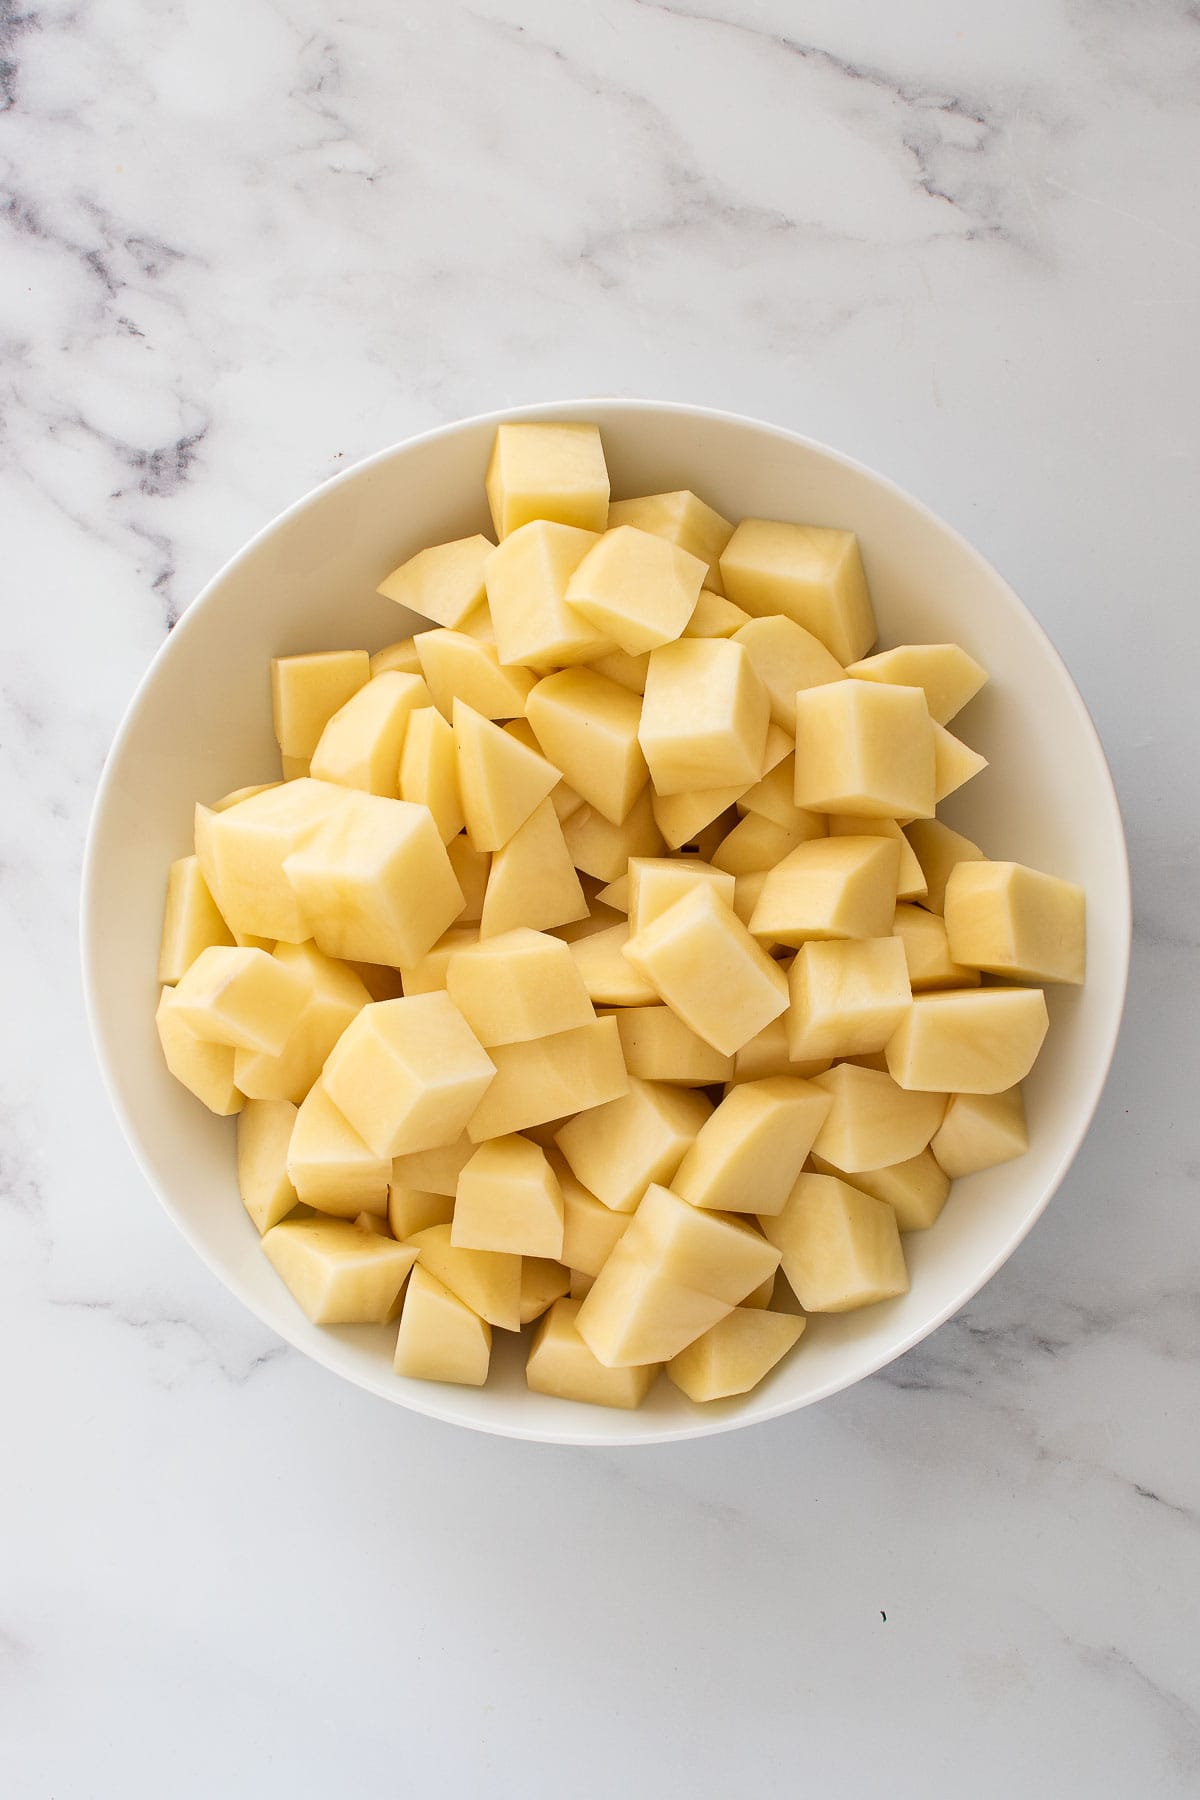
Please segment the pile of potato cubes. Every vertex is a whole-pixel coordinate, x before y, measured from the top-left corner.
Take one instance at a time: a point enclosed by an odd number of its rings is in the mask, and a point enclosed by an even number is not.
[[[696,1402],[747,1392],[797,1343],[810,1313],[847,1311],[901,1295],[909,1286],[901,1235],[935,1223],[953,1178],[1020,1154],[1027,1144],[1020,1088],[1048,1029],[1042,984],[1084,978],[1084,894],[1069,883],[984,853],[936,819],[937,804],[984,764],[946,725],[982,685],[985,671],[956,645],[907,645],[870,655],[877,629],[854,534],[769,519],[732,524],[686,490],[612,502],[601,439],[593,424],[501,425],[485,483],[496,533],[423,549],[384,579],[380,591],[433,623],[387,649],[322,651],[275,660],[271,684],[283,779],[195,809],[195,852],[170,868],[157,1025],[170,1071],[215,1113],[237,1115],[240,1192],[269,1258],[311,1321],[324,1324],[399,1322],[394,1362],[401,1376],[476,1385],[487,1380],[493,1333],[538,1323],[526,1364],[532,1390],[584,1402],[636,1408],[662,1370]]]

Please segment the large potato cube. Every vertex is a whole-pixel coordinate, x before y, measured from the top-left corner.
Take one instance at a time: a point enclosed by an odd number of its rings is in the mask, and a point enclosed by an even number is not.
[[[625,953],[636,969],[647,977],[663,999],[695,1032],[724,1054],[732,1054],[788,1007],[788,986],[782,970],[764,952],[731,909],[705,884],[674,904],[626,946]]]
[[[378,593],[445,628],[456,629],[485,598],[484,569],[494,547],[487,537],[480,534],[424,548],[395,569],[378,587]]]
[[[790,734],[794,734],[796,723],[796,696],[798,691],[844,679],[845,673],[840,663],[817,637],[783,613],[753,619],[735,633],[733,641],[742,644],[768,694],[772,720]]]
[[[834,1176],[801,1174],[781,1214],[762,1219],[763,1230],[781,1252],[783,1273],[805,1312],[844,1312],[908,1292],[909,1281],[895,1213],[887,1203],[876,1199]]]
[[[987,759],[935,722],[933,726],[935,769],[935,801],[939,806],[943,800],[988,766]]]
[[[595,1013],[568,946],[558,939],[528,928],[519,928],[457,952],[447,970],[447,991],[484,1047],[533,1039],[591,1023]]]
[[[285,858],[307,843],[321,825],[350,806],[356,796],[341,786],[304,778],[270,788],[219,814],[196,808],[196,850],[206,882],[232,934],[249,933],[273,941],[303,942],[314,934],[298,896],[283,868]]]
[[[575,1321],[580,1336],[598,1361],[611,1369],[666,1362],[732,1310],[732,1303],[689,1287],[629,1246],[629,1229],[615,1246],[584,1298]]]
[[[494,1078],[495,1066],[447,993],[436,992],[368,1005],[356,1016],[326,1060],[321,1082],[332,1101],[375,1152],[387,1159],[451,1144],[461,1133]]]
[[[920,906],[908,904],[897,904],[892,932],[904,945],[911,989],[914,993],[942,988],[977,987],[981,981],[979,971],[954,962],[950,954],[947,931],[942,918]]]
[[[215,946],[202,951],[175,988],[175,1015],[205,1040],[279,1056],[302,1012],[308,996],[307,984],[293,969],[260,949]]]
[[[734,1310],[667,1363],[667,1376],[688,1398],[699,1404],[748,1392],[755,1387],[798,1341],[808,1323],[804,1317],[741,1306]]]
[[[400,760],[408,723],[414,712],[433,703],[422,677],[388,671],[373,678],[328,720],[311,758],[310,769],[313,778],[392,799],[398,798]]]
[[[957,644],[921,644],[900,646],[851,663],[845,672],[853,678],[882,682],[894,685],[921,687],[925,693],[930,716],[938,724],[945,725],[977,693],[987,680],[987,672]]]
[[[884,836],[819,838],[799,844],[768,872],[749,924],[753,934],[775,943],[799,946],[808,940],[877,938],[889,934],[894,917],[900,852],[897,842]]]
[[[706,564],[704,586],[719,595],[722,591],[719,569],[719,558],[733,531],[733,525],[688,489],[609,502],[608,527],[630,526],[666,539]]]
[[[933,729],[922,690],[848,679],[805,690],[797,696],[795,785],[795,804],[810,810],[869,817],[912,818],[932,816],[935,808],[935,769]]]
[[[670,1183],[676,1193],[693,1205],[707,1210],[768,1215],[781,1211],[832,1105],[831,1097],[808,1081],[779,1075],[734,1086],[697,1133]]]
[[[627,1094],[576,1116],[558,1131],[554,1140],[579,1182],[614,1211],[633,1212],[652,1183],[669,1183],[696,1134],[714,1110],[705,1096],[684,1088],[646,1082],[632,1076]]]
[[[476,850],[495,851],[502,848],[560,781],[559,771],[545,759],[456,698],[452,713],[459,788],[468,835]]]
[[[502,1329],[518,1330],[520,1326],[520,1284],[521,1258],[515,1254],[460,1248],[451,1243],[451,1224],[439,1224],[414,1234],[409,1241],[418,1249],[420,1266],[490,1324]]]
[[[879,818],[867,819],[855,815],[825,814],[829,837],[886,837],[897,843],[899,851],[897,882],[897,900],[904,901],[923,899],[927,892],[926,881],[915,853],[897,820]],[[809,815],[818,818],[824,815]]]
[[[235,1085],[234,1072],[235,1051],[230,1047],[205,1041],[179,1015],[175,999],[176,989],[163,987],[155,1016],[155,1023],[168,1071],[211,1111],[223,1117],[239,1113],[245,1098]]]
[[[665,847],[656,820],[656,802],[648,785],[639,796],[622,824],[615,825],[596,809],[586,805],[570,815],[563,825],[563,837],[575,867],[603,883],[615,880],[626,871],[631,856],[658,856]]]
[[[652,651],[638,735],[656,792],[662,796],[742,782],[749,785],[760,779],[770,713],[768,695],[744,648],[732,640],[682,639]]]
[[[915,1157],[927,1146],[941,1122],[947,1095],[900,1089],[888,1073],[850,1063],[840,1063],[812,1080],[831,1097],[832,1104],[811,1148],[846,1173],[885,1167]]]
[[[304,1006],[281,1051],[276,1056],[245,1048],[235,1051],[234,1074],[240,1090],[253,1099],[300,1102],[319,1077],[325,1059],[347,1026],[371,997],[363,981],[348,966],[325,956],[310,942],[298,945],[279,944],[272,958],[302,981],[305,991]]]
[[[622,918],[612,925],[574,940],[570,945],[570,954],[591,1002],[615,1006],[653,1004],[659,998],[652,984],[636,970],[623,953],[631,935],[628,921]]]
[[[489,559],[486,572],[488,602],[496,633],[496,645],[501,663],[553,668],[584,662],[613,650],[613,642],[566,602],[567,584],[578,565],[598,540],[597,533],[539,519],[522,526],[505,538]]]
[[[480,914],[480,936],[484,941],[522,927],[545,930],[587,917],[589,908],[551,798],[544,799],[492,858]]]
[[[321,1325],[383,1323],[394,1317],[399,1295],[417,1257],[414,1249],[348,1221],[305,1218],[276,1224],[264,1234],[261,1247],[311,1322]]]
[[[1086,953],[1085,895],[1081,887],[1014,862],[962,861],[950,872],[945,889],[945,923],[950,954],[957,963],[1027,981],[1079,984],[1084,980]]]
[[[948,1177],[955,1179],[1021,1156],[1028,1149],[1028,1135],[1023,1097],[1020,1086],[999,1093],[980,1095],[959,1093],[951,1095],[941,1124],[931,1143],[933,1155]]]
[[[625,821],[648,779],[647,765],[637,738],[642,708],[635,694],[593,670],[571,669],[544,677],[529,694],[526,714],[545,755],[560,770],[569,787],[616,826]]]
[[[628,1073],[646,1080],[686,1086],[702,1086],[729,1080],[733,1075],[734,1057],[717,1050],[696,1033],[668,1006],[658,1004],[620,1008],[614,1015]]]
[[[758,813],[748,812],[723,839],[713,856],[714,866],[737,877],[774,868],[801,844],[825,837],[825,821],[821,815],[794,808],[791,819],[784,825]]]
[[[727,905],[732,905],[735,893],[734,877],[698,858],[635,857],[630,859],[628,871],[628,920],[631,933],[635,935],[698,885],[708,883]]]
[[[443,843],[449,843],[464,828],[465,820],[458,777],[455,741],[452,727],[433,706],[425,706],[412,713],[405,732],[399,770],[399,798],[428,807]]]
[[[950,1192],[950,1180],[937,1163],[930,1149],[926,1148],[907,1161],[877,1169],[849,1174],[814,1153],[811,1159],[814,1171],[845,1179],[850,1185],[880,1201],[886,1202],[895,1213],[899,1231],[903,1234],[911,1231],[928,1229],[939,1217]]]
[[[882,1050],[905,1018],[912,1003],[903,946],[895,937],[854,940],[813,941],[802,944],[788,974],[791,1000],[788,1016],[789,1049],[793,1060],[858,1056]],[[941,1083],[940,1092],[948,1091],[949,1084]]]
[[[532,520],[550,520],[600,533],[607,525],[610,486],[599,430],[591,423],[505,423],[498,428],[485,479],[488,502],[498,537],[502,539]]]
[[[328,721],[371,677],[370,660],[365,649],[305,654],[271,659],[271,678],[274,730],[281,752],[287,757],[310,758]]]
[[[460,1175],[451,1230],[451,1244],[457,1248],[504,1252],[524,1257],[559,1259],[562,1253],[564,1222],[563,1194],[542,1148],[515,1133],[480,1144]]]
[[[659,1364],[610,1368],[599,1362],[580,1335],[575,1324],[581,1301],[571,1298],[557,1299],[540,1324],[529,1353],[526,1372],[528,1388],[533,1392],[567,1400],[632,1410],[640,1406],[661,1369]]]
[[[393,1179],[388,1185],[387,1222],[393,1237],[398,1241],[406,1241],[419,1232],[439,1224],[448,1224],[452,1221],[455,1203],[452,1197],[437,1193],[405,1186]]]
[[[392,1173],[391,1160],[372,1151],[330,1098],[320,1080],[310,1090],[297,1111],[287,1155],[287,1174],[300,1200],[320,1211],[353,1220],[364,1210],[382,1218],[386,1216],[388,1184]]]
[[[298,1197],[287,1173],[287,1154],[298,1109],[289,1101],[249,1100],[237,1118],[237,1166],[239,1191],[247,1212],[261,1235],[285,1217],[298,1204]]]
[[[496,647],[468,634],[439,628],[419,633],[414,641],[422,672],[435,704],[444,717],[450,720],[456,696],[487,719],[502,720],[523,716],[528,695],[537,679],[533,671],[517,665],[501,665]]]
[[[158,979],[161,984],[177,983],[203,950],[210,947],[231,945],[233,940],[203,877],[198,858],[194,855],[173,861],[169,870],[158,966]]]
[[[566,585],[567,604],[584,617],[594,629],[630,655],[637,655],[679,639],[693,614],[706,571],[706,563],[665,539],[627,524],[607,530],[582,558]]]
[[[467,1125],[474,1142],[526,1129],[603,1104],[627,1092],[628,1083],[615,1022],[608,1018],[524,1043],[494,1046],[491,1053],[497,1076]]]
[[[664,1186],[652,1185],[647,1191],[621,1244],[682,1286],[733,1305],[739,1303],[779,1267],[780,1252],[743,1218],[695,1207]]]
[[[995,1094],[1017,1085],[1030,1072],[1049,1026],[1044,994],[1040,988],[996,988],[919,994],[884,1047],[890,1073],[902,1087],[932,1091]]]
[[[393,1362],[395,1373],[412,1378],[475,1386],[485,1385],[490,1367],[491,1326],[420,1264],[412,1271],[402,1313]]]
[[[926,892],[921,905],[938,915],[943,911],[946,885],[953,870],[961,861],[985,861],[983,851],[971,841],[935,818],[914,820],[903,829],[918,859],[926,885]]]
[[[562,1260],[571,1270],[595,1277],[630,1222],[631,1214],[613,1211],[588,1190],[577,1178],[560,1152],[552,1147],[547,1153],[552,1168],[558,1179],[563,1199],[564,1221]]]
[[[414,1189],[427,1191],[451,1198],[456,1194],[459,1175],[476,1147],[464,1131],[452,1144],[427,1151],[408,1154],[392,1159],[392,1181]]]
[[[876,638],[876,626],[856,537],[849,531],[750,518],[737,525],[719,561],[726,595],[755,616],[785,615],[813,634],[843,664],[865,655]]]

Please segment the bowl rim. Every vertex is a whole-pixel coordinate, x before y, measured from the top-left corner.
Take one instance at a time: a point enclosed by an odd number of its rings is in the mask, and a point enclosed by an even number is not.
[[[1043,626],[996,567],[961,532],[906,489],[858,459],[788,427],[734,411],[678,401],[597,395],[499,408],[432,427],[372,452],[309,489],[255,532],[209,578],[159,646],[129,698],[108,749],[93,799],[85,843],[80,888],[80,948],[83,996],[90,1037],[109,1102],[137,1167],[173,1224],[209,1271],[258,1321],[310,1361],[386,1403],[395,1404],[443,1423],[509,1439],[574,1447],[621,1448],[703,1438],[769,1422],[833,1397],[901,1359],[964,1308],[1007,1262],[1043,1214],[1068,1173],[1096,1115],[1115,1056],[1127,996],[1132,936],[1131,884],[1127,841],[1116,788],[1097,726],[1065,662]],[[143,699],[177,640],[187,640],[195,615],[238,566],[279,530],[316,505],[326,493],[398,455],[466,431],[513,422],[570,417],[596,418],[619,411],[667,414],[740,426],[805,448],[882,488],[950,540],[991,578],[1004,602],[1023,615],[1063,677],[1076,723],[1095,751],[1119,851],[1119,882],[1106,899],[1113,909],[1115,1000],[1106,1037],[1096,1061],[1092,1089],[1037,1202],[963,1292],[907,1334],[901,1342],[846,1379],[831,1379],[807,1396],[715,1415],[698,1408],[695,1421],[634,1434],[589,1431],[581,1417],[579,1429],[551,1430],[505,1420],[465,1420],[452,1417],[436,1404],[437,1384],[430,1384],[431,1396],[386,1393],[303,1344],[283,1324],[264,1317],[241,1279],[210,1257],[151,1170],[118,1080],[116,1051],[108,1040],[95,977],[101,951],[95,937],[95,893],[99,880],[100,850],[115,772]]]

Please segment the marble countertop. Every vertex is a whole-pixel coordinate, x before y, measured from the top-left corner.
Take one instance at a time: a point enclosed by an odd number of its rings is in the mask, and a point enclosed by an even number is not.
[[[1002,8],[780,0],[511,1],[20,0],[0,6],[0,527],[5,579],[0,890],[7,1023],[0,1067],[0,1419],[0,1786],[9,1800],[354,1794],[723,1800],[732,1795],[1166,1797],[1200,1792],[1200,1432],[1196,710],[1200,13],[1184,0],[1016,0]],[[996,560],[1061,647],[1104,734],[1129,826],[1138,919],[1128,1019],[1102,1111],[1071,1176],[1030,1240],[965,1312],[901,1364],[814,1410],[735,1436],[640,1451],[559,1451],[472,1436],[384,1406],[282,1348],[200,1266],[147,1192],[109,1114],[84,1030],[75,945],[78,873],[90,799],[114,725],[151,655],[209,573],[279,508],[356,457],[427,426],[501,404],[591,392],[691,399],[765,416],[840,446],[921,495]]]

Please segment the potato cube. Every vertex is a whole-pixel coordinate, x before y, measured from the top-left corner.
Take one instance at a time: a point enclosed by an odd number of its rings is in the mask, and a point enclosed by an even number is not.
[[[521,1258],[514,1254],[460,1248],[452,1245],[450,1224],[439,1224],[417,1233],[408,1241],[419,1250],[419,1265],[492,1326],[517,1331],[520,1325],[520,1282]]]
[[[768,1238],[782,1253],[783,1273],[804,1310],[809,1313],[844,1312],[908,1292],[909,1281],[895,1213],[891,1207],[834,1176],[801,1174],[781,1214],[761,1220]]]
[[[905,1020],[912,1002],[903,947],[899,940],[891,937],[807,942],[801,946],[788,974],[791,1000],[788,1016],[789,1047],[793,1059],[852,1057],[884,1049]],[[949,1084],[941,1083],[940,1091],[947,1092]]]
[[[914,993],[936,989],[978,986],[981,981],[979,971],[954,962],[950,954],[947,931],[942,918],[917,905],[897,904],[892,932],[904,945],[911,989]]]
[[[355,796],[338,785],[303,778],[274,787],[218,815],[196,808],[196,850],[206,882],[232,933],[250,933],[274,941],[303,942],[314,934],[299,899],[283,868],[285,859],[309,840],[323,823],[348,808]]]
[[[629,1247],[629,1229],[615,1247],[582,1302],[575,1320],[578,1333],[597,1360],[612,1369],[667,1361],[733,1309],[731,1303],[689,1287]]]
[[[247,1212],[261,1235],[285,1217],[298,1204],[298,1197],[287,1173],[288,1148],[297,1112],[296,1106],[285,1100],[249,1100],[237,1117],[237,1166],[239,1191]]]
[[[727,905],[732,905],[735,893],[734,876],[716,869],[700,858],[636,857],[630,859],[628,873],[628,919],[631,932],[636,934],[697,886],[707,882]]]
[[[401,967],[412,964],[425,954],[462,911],[463,895],[431,814],[422,806],[347,790],[345,802],[284,859],[283,867],[318,947],[328,955]]]
[[[892,1207],[900,1233],[927,1229],[937,1221],[950,1193],[950,1180],[937,1163],[930,1149],[926,1148],[915,1156],[900,1163],[873,1170],[848,1174],[814,1152],[811,1160],[814,1171],[846,1180],[851,1186]]]
[[[655,1003],[659,997],[652,984],[633,967],[623,953],[631,935],[628,923],[624,918],[606,929],[580,937],[570,944],[569,952],[590,1000],[596,1004],[617,1005],[641,1005]]]
[[[628,1094],[578,1115],[559,1130],[554,1141],[578,1180],[613,1211],[634,1212],[651,1184],[669,1182],[712,1109],[707,1097],[684,1088],[646,1082],[631,1076]]]
[[[596,631],[633,656],[679,639],[694,611],[706,571],[706,563],[665,539],[627,524],[607,530],[586,553],[567,582],[567,604],[588,621]]]
[[[868,819],[854,815],[829,814],[825,815],[829,837],[887,837],[899,845],[899,859],[897,881],[897,899],[906,901],[924,898],[927,892],[925,877],[915,853],[898,822],[892,819],[874,818]]]
[[[753,619],[734,634],[734,641],[742,644],[768,694],[772,720],[791,735],[796,727],[796,696],[798,691],[845,679],[845,673],[840,663],[817,637],[783,613]]]
[[[173,984],[181,978],[203,950],[210,947],[232,945],[233,939],[204,880],[197,857],[193,855],[173,861],[169,870],[158,967],[159,984]]]
[[[564,1226],[562,1260],[571,1270],[595,1277],[630,1222],[631,1214],[612,1210],[587,1189],[578,1179],[561,1153],[553,1145],[547,1153],[551,1167],[558,1179],[564,1206]]]
[[[609,1018],[530,1041],[494,1047],[490,1055],[497,1071],[495,1079],[467,1124],[475,1143],[564,1117],[613,1100],[629,1090],[616,1024]]]
[[[401,1316],[393,1362],[394,1372],[410,1378],[446,1382],[477,1387],[485,1385],[489,1370],[492,1337],[490,1325],[419,1263],[411,1273]]]
[[[484,941],[521,927],[543,930],[587,917],[588,906],[551,799],[544,799],[492,858],[480,919],[480,936]]]
[[[567,1400],[632,1410],[640,1406],[661,1369],[659,1364],[611,1368],[599,1363],[577,1331],[576,1321],[580,1303],[576,1298],[557,1299],[540,1323],[528,1356],[526,1375],[529,1391]]]
[[[405,734],[399,769],[399,798],[428,807],[443,843],[449,843],[464,828],[465,820],[458,777],[455,741],[452,727],[433,706],[425,706],[411,714]]]
[[[670,1189],[656,1184],[648,1189],[621,1243],[683,1286],[733,1305],[739,1303],[779,1267],[779,1251],[764,1239],[759,1230],[740,1217],[694,1207]]]
[[[705,586],[701,591],[694,610],[684,630],[684,637],[731,637],[750,620],[750,614]]]
[[[824,835],[828,831],[827,815],[808,811],[797,807],[794,800],[795,762],[794,752],[786,756],[741,795],[736,804],[740,813],[760,816],[784,827],[794,826],[798,821],[806,821],[810,826],[809,837]]]
[[[432,706],[429,690],[420,676],[389,672],[370,679],[327,723],[310,761],[313,778],[392,799],[398,798],[401,753],[409,720],[418,709]]]
[[[988,766],[987,759],[935,722],[933,726],[935,767],[935,802],[940,805],[943,800]]]
[[[797,805],[815,811],[887,818],[932,816],[935,805],[935,772],[933,730],[922,690],[847,679],[803,691],[797,698],[796,751],[794,799]]]
[[[639,695],[643,695],[649,666],[649,652],[634,657],[616,648],[607,654],[594,659],[592,666],[594,672]]]
[[[476,850],[495,851],[501,848],[549,795],[560,779],[559,771],[546,760],[456,698],[452,715],[459,787],[468,835]]]
[[[399,971],[402,981],[401,995],[391,994],[377,997],[390,999],[447,990],[449,964],[452,957],[461,951],[472,947],[480,941],[478,928],[473,926],[455,926],[443,934],[423,957]]]
[[[486,599],[465,615],[457,629],[463,635],[474,638],[498,651],[494,624]]]
[[[495,546],[484,535],[480,534],[425,548],[403,562],[378,585],[377,593],[444,627],[454,629],[485,599],[484,568]]]
[[[474,1151],[475,1145],[464,1131],[452,1144],[427,1151],[408,1154],[393,1159],[392,1180],[410,1188],[436,1193],[451,1198],[456,1194],[459,1174]]]
[[[319,1211],[352,1220],[363,1210],[386,1217],[388,1183],[392,1172],[390,1160],[373,1152],[329,1097],[321,1081],[316,1082],[299,1106],[288,1149],[287,1173],[301,1201]]]
[[[542,1317],[556,1301],[569,1295],[571,1272],[565,1265],[553,1259],[526,1257],[522,1259],[520,1318],[523,1327]]]
[[[636,1007],[622,1007],[614,1015],[629,1076],[651,1081],[671,1083],[682,1086],[702,1086],[730,1079],[733,1072],[735,1058],[715,1049],[687,1025],[668,1006],[658,1004]]]
[[[615,648],[612,640],[567,603],[567,587],[573,573],[599,539],[594,532],[543,520],[534,520],[508,535],[488,559],[486,575],[489,608],[495,627],[498,653],[502,663],[551,668],[586,662]]]
[[[767,520],[745,519],[736,527],[719,561],[726,595],[756,616],[785,615],[813,634],[843,664],[865,655],[878,635],[856,537],[849,531]]]
[[[933,913],[942,914],[946,885],[952,871],[960,862],[985,860],[983,851],[971,841],[936,819],[914,819],[904,829],[920,865],[927,889],[922,904]]]
[[[446,847],[448,858],[463,897],[463,905],[455,920],[457,926],[479,925],[492,864],[490,853],[475,850],[464,833],[450,840]]]
[[[494,1078],[495,1066],[448,995],[438,992],[367,1005],[348,1027],[326,1061],[321,1081],[331,1099],[374,1151],[388,1158],[450,1144],[460,1135]]]
[[[902,1162],[918,1155],[928,1144],[943,1119],[947,1095],[901,1089],[887,1073],[844,1061],[812,1080],[831,1097],[832,1104],[811,1148],[843,1171],[852,1174]]]
[[[487,719],[509,719],[523,715],[527,698],[537,678],[532,671],[518,665],[501,665],[496,647],[465,633],[438,628],[420,633],[414,641],[424,677],[437,708],[449,721],[456,696]]]
[[[593,807],[585,806],[568,818],[563,827],[563,837],[575,867],[603,882],[613,880],[626,871],[629,859],[635,856],[658,856],[665,847],[656,822],[654,798],[650,789],[645,787],[621,826],[615,825]]]
[[[690,1399],[700,1404],[745,1393],[757,1386],[797,1342],[807,1326],[805,1317],[742,1306],[735,1309],[666,1364],[668,1377]]]
[[[627,916],[629,912],[629,877],[628,872],[616,880],[607,884],[599,890],[596,896],[596,901],[609,909]],[[647,862],[656,859],[639,859]]]
[[[202,951],[175,987],[175,1016],[205,1041],[279,1055],[298,1020],[307,1000],[307,985],[295,971],[260,949],[214,946]]]
[[[752,932],[773,942],[798,946],[809,940],[878,938],[889,934],[895,914],[899,845],[884,836],[818,838],[798,845],[769,871],[750,922]]]
[[[274,1224],[263,1236],[262,1249],[310,1321],[321,1325],[383,1323],[395,1315],[397,1301],[417,1255],[412,1249],[349,1221],[306,1218]]]
[[[272,958],[304,983],[305,1003],[281,1051],[276,1055],[243,1048],[235,1051],[234,1078],[242,1092],[252,1099],[301,1102],[320,1075],[325,1059],[352,1019],[371,998],[365,985],[349,967],[325,956],[310,942],[298,945],[280,943]]]
[[[945,725],[980,690],[987,680],[986,671],[957,644],[922,644],[901,646],[872,655],[848,666],[846,673],[854,678],[922,688],[925,693],[930,716],[938,724]]]
[[[799,845],[826,837],[824,817],[794,807],[791,822],[783,824],[751,811],[725,836],[714,855],[714,866],[737,876],[772,869],[785,860]]]
[[[230,791],[219,799],[213,802],[210,810],[215,813],[223,812],[249,798],[282,785],[279,781],[246,785]]]
[[[1016,1086],[1003,1092],[983,1095],[951,1094],[941,1126],[930,1143],[933,1154],[948,1178],[955,1179],[1013,1159],[1025,1153],[1029,1145],[1023,1097],[1020,1087]]]
[[[393,1179],[388,1188],[387,1221],[393,1236],[397,1241],[405,1241],[422,1231],[439,1224],[448,1224],[452,1221],[455,1203],[453,1197],[405,1186]]]
[[[786,1014],[774,1020],[735,1054],[733,1072],[728,1079],[735,1085],[776,1076],[787,1076],[805,1081],[828,1068],[831,1060],[827,1057],[792,1059],[789,1048],[788,1018]]]
[[[902,1087],[940,1092],[998,1094],[1022,1081],[1033,1066],[1049,1025],[1044,993],[1038,988],[982,988],[919,994],[884,1047],[891,1075]]]
[[[630,526],[666,539],[706,564],[705,585],[721,595],[719,558],[733,531],[732,524],[688,490],[677,491],[610,502],[608,524],[610,530],[620,526]]]
[[[288,757],[311,758],[327,722],[371,677],[370,660],[365,649],[305,654],[271,659],[271,674],[274,732],[282,753]]]
[[[782,1209],[832,1105],[831,1097],[808,1081],[776,1076],[734,1086],[699,1130],[669,1185],[685,1200],[704,1210],[772,1215]]]
[[[787,983],[782,971],[764,952],[733,912],[706,883],[672,906],[627,945],[624,952],[635,968],[651,982],[663,1000],[699,1035],[725,1054],[732,1054],[787,1007]]]
[[[234,1076],[234,1050],[228,1046],[205,1041],[179,1016],[173,987],[163,987],[154,1019],[165,1061],[170,1073],[211,1111],[223,1117],[238,1113],[244,1104],[244,1097],[236,1087]]]
[[[480,1144],[460,1175],[451,1230],[451,1245],[458,1248],[504,1252],[520,1256],[560,1259],[563,1240],[563,1195],[542,1148],[517,1134],[511,1134]]]
[[[737,822],[733,807],[746,791],[745,783],[732,786],[661,796],[652,792],[651,808],[654,821],[665,843],[673,849],[700,844],[701,837],[713,839],[698,852],[706,861]]]
[[[590,909],[586,917],[554,928],[551,935],[571,946],[585,937],[602,934],[615,926],[626,922],[623,914],[615,911],[601,901],[597,891],[590,903]],[[585,890],[596,887],[596,883],[589,877],[583,877],[581,883],[587,883]]]
[[[571,669],[544,677],[529,694],[526,714],[545,755],[562,773],[569,786],[615,826],[625,821],[648,780],[647,764],[637,738],[642,708],[635,694],[593,670]]]
[[[370,661],[370,677],[392,670],[407,674],[422,675],[422,670],[414,638],[410,637],[391,644],[372,654]]]
[[[950,872],[944,893],[945,921],[950,953],[956,962],[1001,975],[1030,981],[1078,984],[1084,980],[1086,952],[1085,897],[1081,887],[1014,862],[963,861]]]
[[[761,776],[770,712],[767,694],[743,646],[732,640],[682,639],[652,651],[638,735],[656,792],[663,796],[743,781],[749,786]]]
[[[599,429],[591,423],[508,423],[499,425],[484,481],[497,536],[502,539],[532,520],[550,520],[598,532],[606,529],[610,486]]]
[[[595,1014],[569,948],[558,939],[525,927],[465,947],[452,959],[447,972],[447,990],[483,1046],[526,1041],[590,1023]]]

